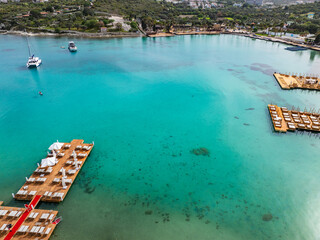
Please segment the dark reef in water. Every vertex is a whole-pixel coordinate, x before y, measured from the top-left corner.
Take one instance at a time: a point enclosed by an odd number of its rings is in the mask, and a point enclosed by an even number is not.
[[[199,147],[201,148],[192,149],[190,152],[195,155],[198,156],[210,156],[210,153],[208,149],[203,147]]]
[[[266,215],[265,213],[262,217],[263,222],[264,221],[268,221],[272,220],[273,217],[272,214],[268,213]]]
[[[256,108],[246,108],[248,109],[244,109],[248,111],[249,110],[254,110]]]

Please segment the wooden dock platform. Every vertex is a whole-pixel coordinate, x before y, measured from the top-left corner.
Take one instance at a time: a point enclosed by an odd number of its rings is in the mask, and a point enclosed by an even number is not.
[[[279,132],[283,132],[299,130],[303,130],[315,132],[320,134],[320,114],[300,111],[290,110],[284,107],[279,107],[276,105],[270,105],[269,103],[268,108],[273,125],[275,131]]]
[[[49,239],[57,225],[52,223],[57,216],[58,212],[59,211],[47,210],[31,209],[29,210],[25,208],[11,207],[2,206],[2,202],[0,202],[0,240],[14,239],[15,240],[27,240],[38,239],[45,240]],[[8,226],[10,223],[12,227],[9,230]]]
[[[273,74],[282,89],[301,89],[316,90],[320,91],[320,78],[316,77],[301,76],[291,75],[282,74],[278,73]]]
[[[69,143],[64,143],[61,149],[55,150],[57,162],[54,166],[43,167],[39,165],[29,178],[26,178],[26,182],[14,196],[15,199],[20,200],[31,200],[36,195],[42,195],[41,201],[50,202],[59,202],[63,201],[90,153],[93,147],[93,144],[84,144],[82,140],[74,140]]]

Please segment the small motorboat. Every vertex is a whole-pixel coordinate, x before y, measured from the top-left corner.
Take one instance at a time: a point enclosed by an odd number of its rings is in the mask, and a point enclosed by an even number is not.
[[[42,96],[44,94],[40,91],[39,90],[39,95]]]
[[[68,48],[70,52],[76,52],[77,50],[77,48],[74,42],[72,41],[70,41],[68,45]]]
[[[59,217],[55,219],[52,223],[52,224],[56,224],[56,225],[62,221],[62,217]]]

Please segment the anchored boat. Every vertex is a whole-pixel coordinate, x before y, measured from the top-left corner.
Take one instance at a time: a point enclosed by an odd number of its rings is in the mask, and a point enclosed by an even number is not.
[[[39,57],[35,57],[34,54],[31,56],[30,44],[29,43],[28,37],[27,36],[28,48],[29,54],[29,58],[26,65],[29,68],[35,68],[40,66],[42,62],[42,61]]]
[[[72,41],[70,41],[68,45],[68,48],[70,52],[76,52],[77,50],[77,48],[74,42]]]

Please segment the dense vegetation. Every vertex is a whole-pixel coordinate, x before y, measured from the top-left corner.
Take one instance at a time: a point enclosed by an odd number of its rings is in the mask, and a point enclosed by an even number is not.
[[[224,24],[229,27],[246,28],[255,31],[269,28],[272,31],[287,31],[295,33],[315,34],[320,32],[320,2],[314,3],[271,8],[260,8],[245,4],[241,7],[234,7],[232,0],[223,1],[224,7],[208,9],[193,9],[185,4],[174,4],[163,1],[147,0],[98,0],[90,4],[90,2],[84,0],[62,1],[55,0],[44,3],[33,3],[28,0],[17,3],[0,4],[0,27],[3,29],[15,29],[19,30],[27,28],[30,29],[53,30],[58,31],[65,29],[94,32],[98,31],[101,27],[105,27],[110,31],[123,31],[121,24],[113,24],[109,18],[111,14],[118,14],[124,16],[127,20],[128,25],[131,26],[131,31],[137,31],[138,23],[146,30],[154,30],[156,26],[163,29],[169,30],[172,25],[181,25],[197,27],[212,27],[215,23]],[[315,13],[313,19],[309,19],[307,15],[310,11]]]

